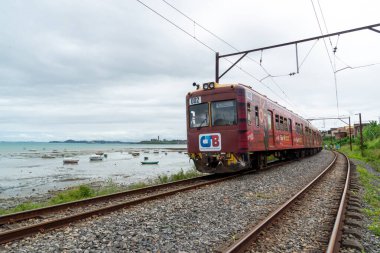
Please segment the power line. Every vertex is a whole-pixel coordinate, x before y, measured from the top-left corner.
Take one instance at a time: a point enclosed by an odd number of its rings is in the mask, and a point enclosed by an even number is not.
[[[203,26],[180,10],[165,0],[161,0],[170,7],[175,10],[189,20],[204,30],[228,46],[236,51],[240,51],[237,48],[213,32]],[[273,80],[272,81],[278,88],[289,100],[290,102],[290,99],[285,92],[273,79],[273,77],[287,76],[289,75],[271,75],[264,66],[263,67],[261,63],[262,61],[262,57],[259,64],[256,60],[248,56],[246,57],[255,63],[260,66],[267,75],[265,78],[269,77]],[[255,77],[256,80],[260,82],[260,80]]]
[[[212,35],[219,40],[228,45],[232,48],[238,51],[235,47],[220,37],[203,26],[201,25],[193,19],[191,18],[187,15],[171,4],[164,0],[162,0],[163,2],[178,12],[192,22],[196,25],[203,29],[204,30]]]
[[[310,0],[314,11],[315,16],[317,20],[318,25],[321,33],[321,35],[325,35],[324,34],[321,27],[318,17],[313,1],[314,0]],[[333,66],[331,58],[328,50],[327,45],[324,38],[323,39],[323,40],[325,47],[329,60],[331,66],[334,73],[335,70]]]
[[[205,43],[198,39],[182,28],[180,27],[176,24],[158,12],[149,6],[147,5],[143,2],[139,0],[135,0],[153,12],[157,15],[159,16],[183,32],[198,42],[209,49],[215,53],[216,53],[216,50],[215,50],[209,46]]]
[[[335,73],[348,69],[352,69],[350,70],[361,68],[369,67],[377,65],[380,65],[380,63],[371,63],[373,64],[369,64],[353,67],[352,67],[348,65],[346,65],[348,66],[341,69],[335,71]]]
[[[336,72],[335,57],[334,60],[334,66],[333,64],[324,38],[323,39],[323,40],[325,47],[327,55],[328,55],[329,61],[333,71],[334,79],[335,91],[337,110],[338,116],[339,118],[339,104],[338,93]],[[318,25],[322,36],[323,35],[324,35],[320,24],[316,10],[314,5],[313,0],[310,0],[314,11],[315,16],[317,20]],[[327,31],[328,31],[326,23],[324,19],[322,10],[320,4],[319,7],[325,24],[326,30]],[[331,47],[333,47],[331,41],[331,40],[329,36]],[[317,1],[318,3],[319,5],[319,1]]]
[[[326,30],[327,35],[329,33],[328,30],[327,26],[323,13],[320,3],[320,1],[318,0],[317,1],[320,11],[324,25],[324,26]],[[332,42],[330,37],[328,37],[331,47],[333,47]]]
[[[139,0],[135,0],[138,2],[148,9],[168,22],[174,26],[178,29],[186,34],[190,37],[194,39],[201,44],[209,49],[215,53],[216,53],[216,50],[211,47],[204,42],[192,35],[188,32],[176,24],[172,21],[167,18],[166,17],[143,2]],[[253,75],[241,67],[238,67],[242,72],[248,75],[261,84],[268,89],[275,95],[282,100],[287,103],[290,104],[289,102],[285,100],[280,96],[272,89],[269,86],[262,82],[257,78]],[[224,59],[230,63],[232,63],[233,62],[228,59]]]

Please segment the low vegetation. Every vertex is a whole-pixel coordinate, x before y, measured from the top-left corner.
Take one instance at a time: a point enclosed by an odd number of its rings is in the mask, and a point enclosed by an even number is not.
[[[365,190],[364,196],[364,200],[369,206],[363,210],[366,215],[371,218],[372,222],[369,227],[370,230],[374,232],[378,236],[380,236],[380,177],[375,175],[371,173],[365,168],[360,165],[356,167],[359,174],[360,181],[363,186]]]
[[[127,190],[131,190],[138,189],[154,185],[162,184],[177,181],[196,177],[202,175],[194,169],[186,171],[183,171],[181,168],[181,171],[170,175],[162,174],[153,179],[149,180],[145,182],[138,182],[125,186],[117,184],[111,180],[108,180],[105,185],[97,189],[94,188],[88,185],[81,185],[58,193],[53,197],[44,202],[40,202],[36,203],[32,202],[28,202],[20,204],[13,208],[7,209],[0,209],[0,215],[4,215],[19,212],[60,204],[95,197],[119,192]]]
[[[374,171],[368,169],[360,165],[357,166],[357,171],[359,174],[359,178],[364,190],[364,200],[367,207],[363,211],[371,221],[369,228],[375,235],[380,236],[380,125],[375,122],[371,122],[369,125],[363,128],[363,150],[361,150],[359,137],[353,140],[352,151],[350,150],[349,139],[347,138],[340,140],[336,140],[328,138],[324,140],[324,144],[330,145],[331,144],[335,146],[337,144],[341,146],[340,150],[351,158],[359,160],[366,163],[372,167]]]

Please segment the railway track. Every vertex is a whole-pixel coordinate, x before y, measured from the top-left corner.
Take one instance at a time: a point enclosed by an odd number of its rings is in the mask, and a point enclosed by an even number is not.
[[[289,251],[293,252],[308,251],[312,251],[339,252],[345,207],[347,202],[347,195],[350,179],[350,164],[347,157],[339,153],[335,153],[335,157],[328,167],[306,186],[260,222],[252,227],[249,231],[241,235],[236,241],[228,243],[217,251],[226,253],[239,252],[278,252]]]
[[[239,177],[253,172],[251,170],[246,172],[226,176],[216,175],[210,175],[159,185],[128,191],[62,204],[8,215],[0,216],[0,244],[4,244],[28,236],[41,232],[44,232],[67,225],[74,222],[95,216],[103,215],[120,209],[132,207],[141,203],[170,196],[180,192],[187,191]],[[283,162],[274,162],[265,169],[270,169],[276,167],[292,162],[293,161],[287,161]]]

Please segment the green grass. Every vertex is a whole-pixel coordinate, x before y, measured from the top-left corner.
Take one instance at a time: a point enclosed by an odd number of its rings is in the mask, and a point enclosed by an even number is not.
[[[111,194],[119,192],[126,190],[131,190],[143,188],[150,186],[172,182],[196,177],[202,174],[194,169],[192,169],[184,172],[181,168],[181,171],[170,175],[162,174],[153,179],[146,182],[141,182],[133,183],[125,187],[119,185],[115,183],[109,179],[104,186],[99,189],[94,189],[87,185],[81,185],[58,193],[54,196],[48,200],[44,202],[27,202],[20,204],[13,208],[7,209],[0,209],[0,215],[4,215],[13,213],[35,209],[54,205],[61,204],[84,199],[89,198]]]
[[[375,235],[380,236],[380,177],[373,174],[367,171],[367,169],[359,165],[358,164],[357,169],[359,176],[360,181],[364,188],[364,201],[368,204],[369,208],[364,209],[364,213],[370,218],[372,222],[369,227],[370,230],[374,232]]]

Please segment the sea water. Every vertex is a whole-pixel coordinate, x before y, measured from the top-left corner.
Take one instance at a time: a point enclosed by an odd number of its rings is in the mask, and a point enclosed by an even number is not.
[[[143,144],[95,144],[73,143],[50,143],[28,142],[0,142],[0,198],[21,197],[43,194],[51,190],[58,190],[77,185],[94,182],[102,182],[110,180],[125,185],[154,178],[161,174],[169,174],[194,168],[193,164],[185,153],[186,145],[165,145]],[[108,155],[101,161],[90,161],[89,157],[97,151],[101,151]],[[78,164],[63,164],[63,159],[69,157],[79,160]],[[148,161],[159,161],[158,165],[142,165],[143,158],[148,156]],[[139,152],[141,156],[133,157],[131,151]],[[55,158],[43,158],[43,155]],[[153,152],[159,150],[159,155]]]

